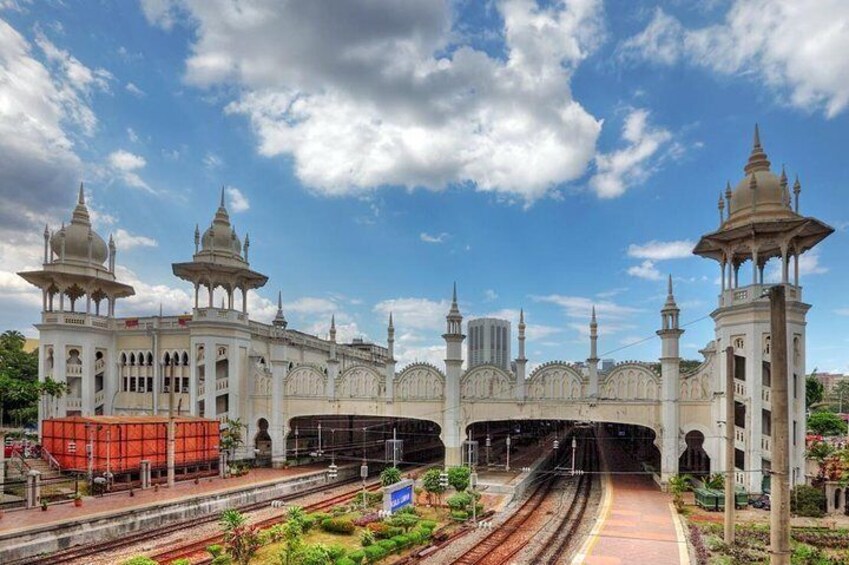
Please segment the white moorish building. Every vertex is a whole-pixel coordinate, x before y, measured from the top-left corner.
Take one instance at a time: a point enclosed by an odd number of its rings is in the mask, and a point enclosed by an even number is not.
[[[69,394],[40,406],[39,419],[55,416],[105,414],[167,414],[172,389],[176,411],[222,420],[240,418],[248,427],[248,437],[277,464],[285,460],[292,419],[303,416],[340,415],[412,418],[436,423],[445,448],[446,464],[459,464],[466,431],[473,423],[501,420],[585,420],[643,426],[653,432],[661,481],[679,472],[716,472],[725,468],[722,439],[729,416],[724,413],[725,348],[734,347],[735,394],[736,483],[759,492],[764,471],[770,469],[770,344],[768,302],[761,298],[767,261],[778,261],[781,283],[787,287],[791,452],[795,481],[802,482],[805,424],[805,317],[810,306],[802,301],[798,258],[834,231],[820,221],[800,215],[798,179],[791,188],[784,173],[774,174],[757,134],[742,180],[719,197],[719,228],[703,236],[693,252],[719,262],[722,285],[717,307],[712,313],[716,336],[702,351],[704,362],[688,374],[680,373],[680,324],[670,276],[667,298],[660,312],[660,363],[627,362],[600,373],[598,354],[598,322],[593,310],[586,370],[560,360],[543,363],[527,375],[524,316],[518,326],[518,355],[512,364],[483,364],[463,369],[462,348],[466,338],[455,292],[446,320],[444,367],[418,363],[397,369],[394,357],[394,324],[390,315],[386,347],[360,342],[337,344],[334,323],[326,340],[288,327],[280,299],[274,320],[251,320],[246,295],[266,284],[268,278],[250,267],[248,235],[242,241],[230,223],[223,197],[209,227],[202,234],[196,226],[192,260],[173,264],[174,275],[194,285],[192,314],[121,318],[115,316],[116,301],[134,294],[133,288],[117,280],[115,270],[117,248],[110,237],[108,244],[92,229],[82,187],[69,224],[51,232],[45,227],[43,267],[19,275],[42,290],[43,308],[39,329],[39,378],[67,382]],[[212,296],[223,288],[224,301],[214,305]],[[740,267],[747,262],[752,267],[748,282]]]

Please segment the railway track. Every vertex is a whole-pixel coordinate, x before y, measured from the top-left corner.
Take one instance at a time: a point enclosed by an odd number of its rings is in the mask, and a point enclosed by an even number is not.
[[[546,526],[529,532],[528,524],[561,480],[561,475],[555,472],[550,472],[546,479],[541,482],[515,513],[500,526],[459,557],[452,562],[456,565],[498,565],[510,563]],[[568,508],[558,519],[552,533],[529,562],[535,565],[543,563],[550,565],[556,563],[573,538],[581,522],[587,506],[592,482],[592,475],[579,475]],[[589,442],[585,441],[582,457],[583,462],[592,466],[594,460]]]
[[[108,552],[169,534],[181,529],[218,521],[219,514],[211,515],[172,523],[165,526],[146,530],[125,535],[118,539],[99,543],[76,547],[44,556],[28,558],[8,563],[10,565],[60,565],[74,562],[80,559],[101,553]],[[361,482],[360,478],[354,478],[349,480],[337,482],[332,485],[322,485],[312,488],[285,495],[274,500],[286,502],[298,499],[312,494],[321,493],[338,486]],[[265,501],[240,506],[235,509],[245,513],[267,508],[272,501]]]

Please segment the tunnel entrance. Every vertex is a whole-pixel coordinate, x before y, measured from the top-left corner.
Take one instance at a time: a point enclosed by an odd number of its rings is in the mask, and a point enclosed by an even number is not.
[[[287,461],[292,465],[334,461],[336,465],[366,461],[369,465],[390,466],[395,462],[399,466],[418,466],[444,459],[444,448],[440,437],[441,427],[432,421],[404,418],[354,415],[322,415],[318,416],[300,416],[290,420],[288,434],[286,438]],[[393,449],[393,440],[399,441],[401,450]]]

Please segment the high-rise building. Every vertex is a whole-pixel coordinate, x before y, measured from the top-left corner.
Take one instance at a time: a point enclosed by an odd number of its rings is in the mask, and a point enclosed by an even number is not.
[[[479,365],[488,364],[497,366],[506,371],[510,371],[511,353],[511,325],[509,321],[495,318],[479,318],[470,320],[467,327],[468,335],[468,352],[467,359],[469,368]]]

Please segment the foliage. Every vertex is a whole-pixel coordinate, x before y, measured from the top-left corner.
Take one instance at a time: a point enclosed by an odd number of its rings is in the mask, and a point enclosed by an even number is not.
[[[806,408],[809,408],[813,405],[823,401],[824,396],[824,388],[822,383],[812,375],[806,376]]]
[[[244,431],[247,426],[238,419],[233,420],[227,419],[221,431],[220,446],[221,450],[227,451],[231,458],[235,456],[235,452],[244,442]]]
[[[365,557],[366,562],[370,564],[375,563],[379,561],[385,557],[389,552],[384,548],[379,545],[373,545],[368,547],[363,550]]]
[[[358,550],[351,553],[346,557],[358,565],[365,559],[365,554],[364,550]]]
[[[679,513],[683,511],[684,506],[683,497],[683,493],[688,490],[691,478],[688,474],[679,474],[670,478],[668,483],[669,489],[673,497],[673,503],[676,509]]]
[[[388,519],[387,522],[390,526],[398,527],[402,528],[405,532],[409,531],[412,527],[416,526],[420,519],[416,515],[407,513],[402,513],[393,516]]]
[[[373,530],[366,529],[361,532],[360,537],[360,542],[363,547],[367,547],[375,543],[376,539]]]
[[[695,553],[696,559],[696,565],[708,565],[709,561],[709,552],[706,546],[705,546],[703,537],[698,527],[692,524],[689,525],[690,535],[690,541]]]
[[[401,472],[398,468],[393,466],[394,467],[388,467],[381,471],[380,476],[381,485],[385,487],[400,482],[402,477]]]
[[[459,492],[465,491],[469,487],[470,481],[471,471],[469,467],[465,466],[460,466],[456,467],[453,467],[448,470],[448,479],[449,485]]]
[[[337,559],[335,563],[335,565],[357,565],[355,561],[354,561],[348,557],[342,557],[338,559]]]
[[[453,520],[460,522],[468,520],[470,516],[469,512],[462,510],[451,510],[450,515]]]
[[[182,558],[172,561],[170,565],[191,565],[191,561],[187,558]]]
[[[725,479],[723,474],[719,473],[714,473],[704,479],[704,486],[709,489],[720,490],[724,490]]]
[[[225,533],[233,530],[238,527],[245,525],[246,519],[238,510],[232,509],[227,509],[222,512],[219,522]]]
[[[824,411],[812,412],[808,418],[807,427],[809,432],[825,436],[830,436],[845,435],[847,432],[847,424],[837,415],[833,413]]]
[[[321,522],[321,527],[325,532],[347,535],[354,533],[355,527],[352,520],[344,518],[327,518]]]
[[[811,517],[822,517],[825,513],[826,501],[824,492],[820,488],[804,485],[799,485],[792,489],[790,499],[792,512],[800,516]]]
[[[447,498],[446,503],[451,509],[456,510],[465,510],[471,504],[473,499],[470,493],[464,492],[459,492]]]
[[[37,403],[42,390],[42,385],[37,381],[38,375],[38,357],[37,350],[27,354],[23,349],[25,342],[25,337],[19,331],[9,330],[0,334],[0,427],[6,422],[7,416],[12,416],[12,424],[19,426],[34,422],[37,418]]]
[[[381,540],[376,543],[376,545],[381,547],[386,550],[387,554],[391,553],[398,548],[397,543],[391,539],[384,539],[386,540]]]
[[[120,565],[158,565],[156,561],[148,557],[144,556],[135,556],[128,559],[121,562],[120,561]]]
[[[836,450],[831,444],[823,441],[815,441],[810,444],[806,453],[806,458],[815,461],[818,465],[818,478],[820,479],[824,478],[825,472],[825,466],[828,459],[835,454]]]
[[[211,557],[215,558],[222,554],[224,549],[221,545],[217,544],[212,544],[206,548],[206,551],[210,553]]]
[[[303,533],[302,524],[296,520],[288,520],[283,524],[285,545],[281,551],[277,554],[278,562],[282,565],[296,565],[299,557],[304,548],[303,541]]]
[[[301,553],[299,565],[328,565],[332,563],[329,548],[323,544],[318,543],[306,546]]]
[[[239,525],[225,533],[224,539],[228,555],[239,565],[248,565],[255,554],[261,545],[260,541],[259,532],[255,526]]]
[[[432,468],[426,471],[422,477],[422,484],[431,499],[434,495],[439,496],[446,490],[440,483],[440,477],[441,471],[437,468]]]
[[[355,519],[354,522],[355,526],[363,527],[371,523],[380,521],[381,517],[378,513],[373,512],[371,513],[365,514]]]

